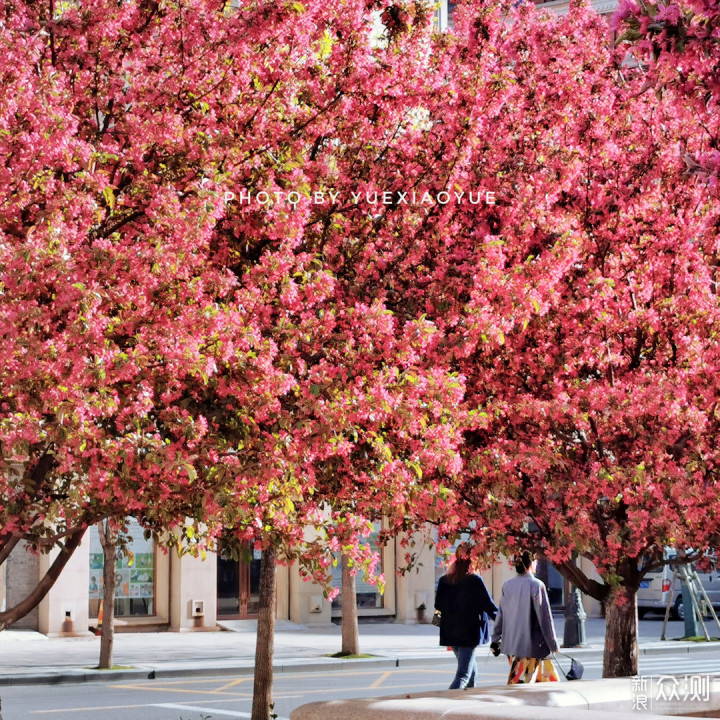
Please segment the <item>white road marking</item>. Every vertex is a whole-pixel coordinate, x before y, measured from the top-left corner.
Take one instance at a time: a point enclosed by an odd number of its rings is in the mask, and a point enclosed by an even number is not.
[[[153,704],[149,707],[154,707],[170,709],[198,711],[212,715],[219,715],[243,718],[250,718],[251,714],[247,712],[232,711],[220,709],[213,707],[205,707],[181,704],[165,703],[160,704]],[[277,720],[289,720],[288,718],[278,717]]]

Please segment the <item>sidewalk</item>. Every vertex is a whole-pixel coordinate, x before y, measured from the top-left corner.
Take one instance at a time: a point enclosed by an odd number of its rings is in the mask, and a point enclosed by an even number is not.
[[[255,650],[255,620],[222,622],[227,632],[176,633],[116,633],[114,643],[114,663],[124,669],[109,671],[93,670],[98,664],[100,637],[52,638],[31,631],[7,630],[0,632],[0,685],[46,683],[100,681],[211,674],[252,674]],[[341,631],[339,626],[310,627],[277,620],[275,639],[275,672],[316,670],[363,665],[389,667],[443,662],[454,663],[454,657],[438,644],[438,629],[430,625],[407,625],[391,623],[360,624],[360,650],[375,657],[347,660],[326,657],[341,648]],[[640,653],[720,652],[720,643],[699,643],[659,639],[663,624],[661,620],[643,620],[640,624]],[[580,657],[601,656],[604,642],[604,619],[593,619],[586,621],[587,646],[571,652]],[[683,622],[672,622],[668,629],[668,638],[682,636]],[[557,636],[562,639],[563,617],[555,617]]]

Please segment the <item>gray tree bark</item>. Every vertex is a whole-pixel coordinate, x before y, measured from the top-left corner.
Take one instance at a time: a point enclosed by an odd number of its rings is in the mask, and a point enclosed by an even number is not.
[[[603,671],[603,678],[627,677],[637,675],[638,667],[637,622],[636,589],[621,586],[606,599],[605,610],[606,626]]]
[[[116,584],[117,533],[112,527],[109,520],[104,520],[98,528],[100,540],[103,550],[104,561],[103,574],[103,616],[101,628],[101,633],[99,669],[111,669],[113,665],[114,625],[114,607]]]
[[[347,556],[342,554],[341,559],[342,577],[341,581],[342,603],[342,642],[341,653],[345,655],[359,655],[358,615],[356,589],[356,576],[351,574]]]
[[[274,706],[272,696],[273,674],[274,634],[276,607],[276,567],[277,551],[273,546],[262,552],[260,576],[259,603],[256,643],[255,666],[251,720],[271,720]]]

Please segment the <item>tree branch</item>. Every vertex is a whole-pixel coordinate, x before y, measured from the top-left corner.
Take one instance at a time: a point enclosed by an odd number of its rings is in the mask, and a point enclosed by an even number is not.
[[[561,574],[584,593],[593,598],[601,602],[605,600],[609,594],[610,590],[610,586],[604,583],[600,583],[595,580],[588,578],[582,570],[571,560],[568,560],[555,566]]]

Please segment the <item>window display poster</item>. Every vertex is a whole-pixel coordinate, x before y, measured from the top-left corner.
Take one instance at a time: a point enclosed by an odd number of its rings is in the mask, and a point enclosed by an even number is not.
[[[117,559],[115,579],[116,583],[115,595],[116,599],[137,598],[154,598],[154,587],[155,557],[153,539],[144,539],[142,529],[136,521],[129,521],[129,533],[133,539],[126,545],[130,553]],[[103,584],[104,557],[97,527],[92,527],[90,534],[90,548],[89,563],[90,567],[89,588],[89,599],[100,599],[104,597]]]

